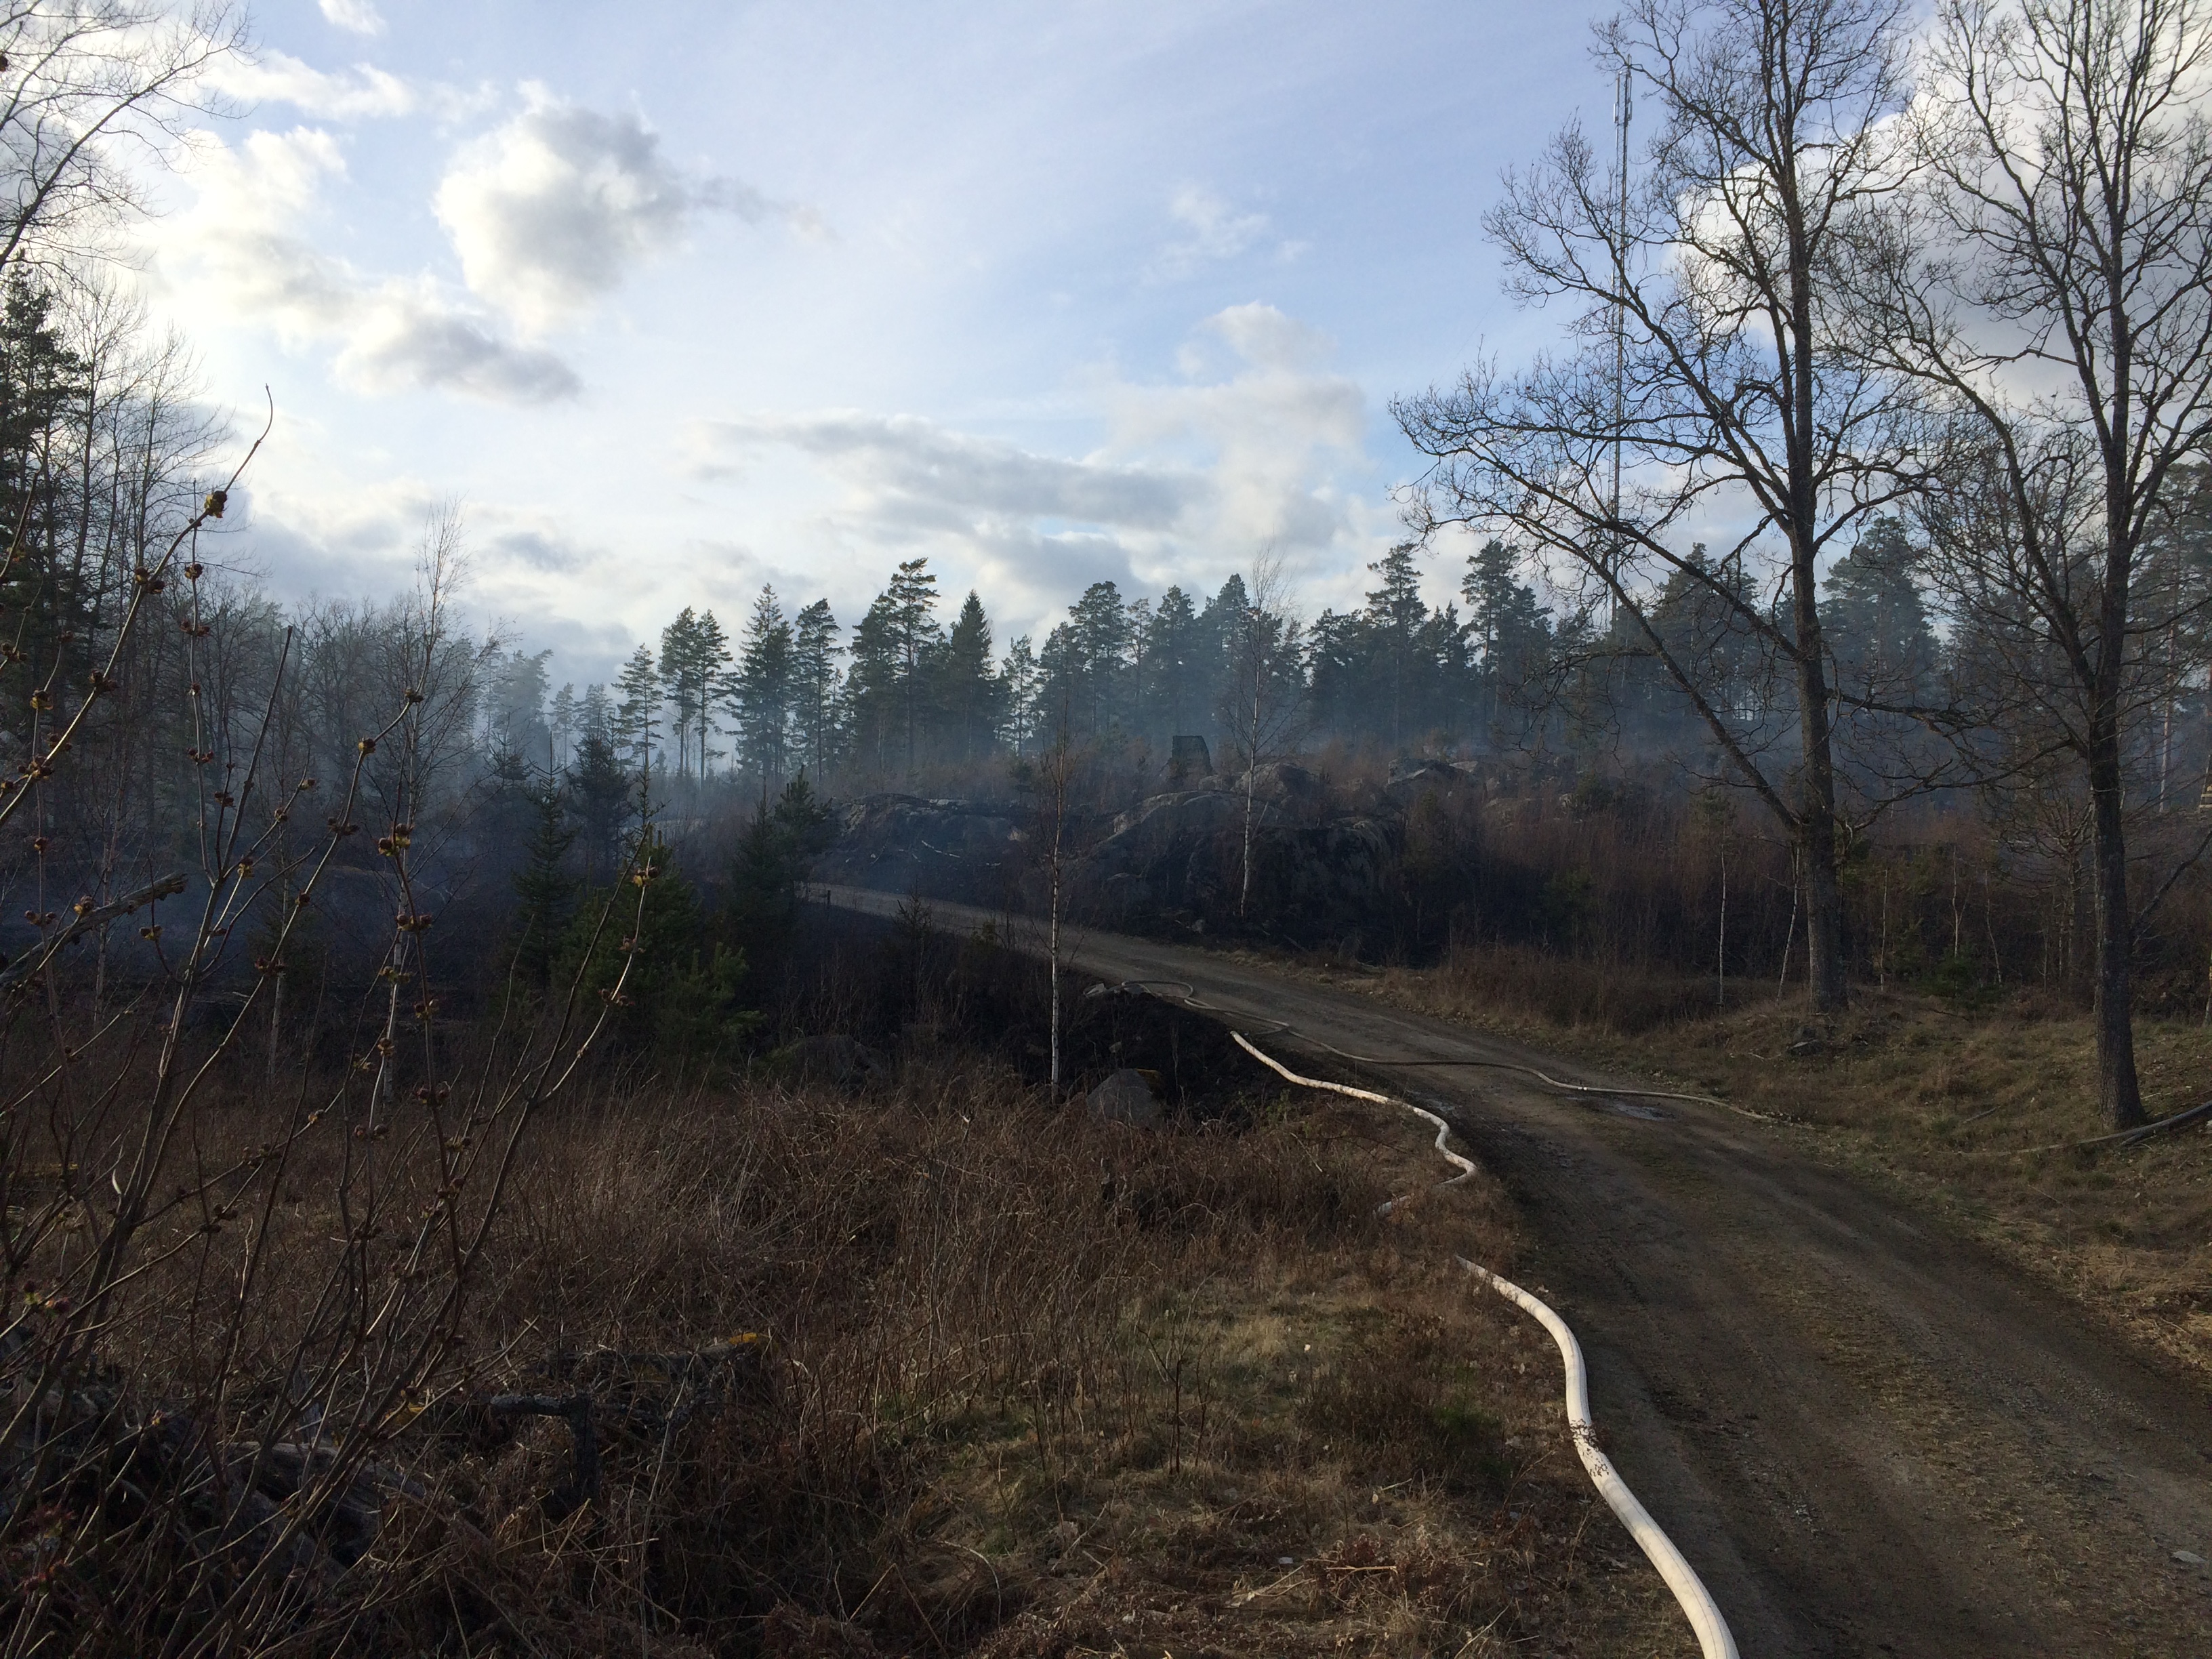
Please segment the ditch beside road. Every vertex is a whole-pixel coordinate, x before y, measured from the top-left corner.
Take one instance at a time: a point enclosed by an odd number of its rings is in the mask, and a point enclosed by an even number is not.
[[[1978,1244],[1822,1158],[1802,1131],[1686,1102],[1599,1102],[1558,1095],[1508,1070],[1376,1070],[1393,1092],[1443,1112],[1520,1205],[1533,1248],[1517,1276],[1563,1314],[1584,1345],[1601,1437],[1624,1476],[1713,1589],[1746,1656],[2201,1655],[2212,1650],[2212,1570],[2174,1556],[2212,1557],[2212,1398],[2199,1383],[2129,1346]],[[1264,967],[1149,940],[1070,929],[1063,945],[1069,968],[1103,979],[1176,981],[1256,1034],[1275,1021],[1355,1054],[1532,1066],[1573,1083],[1632,1086],[1638,1082],[1352,994],[1270,974]],[[990,925],[1016,949],[1040,949],[1035,926],[958,904],[929,903],[933,926],[966,933]],[[891,917],[908,902],[894,894],[835,889],[836,908]]]

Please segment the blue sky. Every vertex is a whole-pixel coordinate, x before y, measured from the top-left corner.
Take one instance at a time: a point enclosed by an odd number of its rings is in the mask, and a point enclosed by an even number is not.
[[[900,558],[927,556],[950,596],[981,586],[1001,636],[1041,629],[1091,580],[1210,588],[1268,544],[1291,564],[1308,611],[1357,599],[1370,561],[1401,533],[1389,490],[1415,470],[1387,407],[1486,349],[1518,356],[1553,328],[1505,301],[1479,226],[1501,173],[1578,112],[1602,125],[1610,88],[1586,56],[1590,7],[1462,3],[1114,3],[417,4],[410,0],[288,0],[256,8],[257,63],[226,72],[239,115],[201,132],[144,234],[148,290],[198,349],[210,394],[247,425],[267,385],[279,416],[234,547],[284,594],[356,597],[401,585],[425,509],[458,496],[473,549],[472,608],[557,653],[558,678],[595,678],[688,603],[738,623],[765,580],[793,607],[825,594],[849,624]]]

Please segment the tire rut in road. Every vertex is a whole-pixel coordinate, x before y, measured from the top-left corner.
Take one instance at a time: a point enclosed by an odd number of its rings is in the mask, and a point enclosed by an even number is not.
[[[2203,1457],[2203,1401],[2105,1349],[1979,1253],[1890,1213],[1884,1201],[1831,1173],[1784,1161],[1733,1126],[1643,1133],[1588,1119],[1527,1134],[1470,1134],[1522,1205],[1542,1241],[1537,1258],[1593,1340],[1601,1417],[1624,1425],[1614,1454],[1631,1481],[1684,1507],[1680,1540],[1722,1532],[1733,1547],[1707,1577],[1731,1607],[1744,1651],[1798,1654],[2203,1654],[2212,1618],[2203,1580],[2171,1565],[2168,1539],[2212,1528],[2203,1480],[2188,1479]],[[2085,1513],[2083,1484],[2065,1471],[2091,1449],[2121,1468],[2124,1500]],[[2154,1448],[2133,1425],[2160,1415],[2180,1431]],[[1528,1097],[1518,1108],[1530,1118],[1560,1111],[1556,1103]],[[1491,1119],[1507,1089],[1480,1089]],[[1614,1141],[1613,1159],[1586,1154],[1593,1140]]]

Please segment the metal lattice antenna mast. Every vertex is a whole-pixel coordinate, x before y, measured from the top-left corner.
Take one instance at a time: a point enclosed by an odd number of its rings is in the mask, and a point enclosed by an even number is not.
[[[1618,138],[1616,282],[1617,292],[1625,290],[1628,251],[1628,177],[1630,121],[1632,112],[1631,66],[1625,61],[1617,72],[1613,118]],[[1620,522],[1622,457],[1622,430],[1625,420],[1626,336],[1625,298],[1617,298],[1614,306],[1614,348],[1610,520],[1616,527]],[[1618,580],[1626,544],[1617,526],[1612,533],[1612,544],[1607,556],[1607,574]]]

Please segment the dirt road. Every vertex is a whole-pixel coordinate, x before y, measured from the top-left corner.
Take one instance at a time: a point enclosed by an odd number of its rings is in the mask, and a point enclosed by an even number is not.
[[[1722,1602],[1746,1659],[1786,1656],[2212,1656],[2212,1569],[2174,1559],[2176,1550],[2212,1559],[2212,1396],[2127,1351],[2076,1310],[1891,1197],[1822,1164],[1802,1133],[1689,1104],[1598,1106],[1550,1094],[1505,1072],[1390,1073],[1395,1090],[1445,1112],[1521,1206],[1535,1246],[1517,1275],[1563,1312],[1590,1361],[1595,1417],[1614,1462]],[[1255,1024],[1277,1018],[1341,1048],[1379,1056],[1517,1060],[1582,1083],[1625,1081],[1469,1030],[1193,951],[1095,932],[1069,936],[1071,966],[1106,978],[1176,980]],[[838,889],[837,907],[889,915],[899,897]],[[991,918],[962,906],[933,905],[936,924],[968,932]]]

